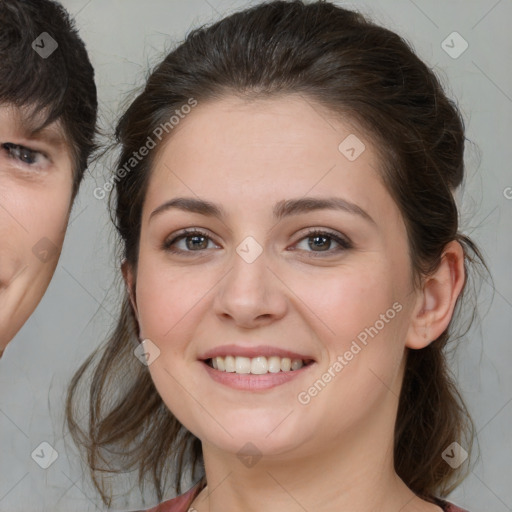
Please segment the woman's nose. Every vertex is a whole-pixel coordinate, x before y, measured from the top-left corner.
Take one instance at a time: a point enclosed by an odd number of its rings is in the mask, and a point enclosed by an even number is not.
[[[253,238],[249,237],[236,248],[237,255],[233,260],[233,265],[219,286],[214,303],[214,309],[217,314],[226,318],[230,318],[238,325],[246,327],[252,327],[281,318],[285,314],[287,305],[286,294],[286,288],[270,267],[270,263],[263,249]]]

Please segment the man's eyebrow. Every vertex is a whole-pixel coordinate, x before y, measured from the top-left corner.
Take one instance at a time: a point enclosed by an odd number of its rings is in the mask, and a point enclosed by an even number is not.
[[[65,128],[59,120],[54,121],[49,124],[44,124],[44,118],[42,113],[34,117],[30,115],[30,111],[26,111],[22,109],[16,109],[13,114],[13,121],[15,124],[18,135],[29,141],[38,141],[43,143],[52,148],[60,149],[63,146],[68,145],[68,141]]]
[[[274,205],[273,212],[274,219],[278,221],[288,216],[302,214],[324,209],[341,210],[361,217],[370,223],[376,225],[375,220],[364,210],[360,206],[339,197],[327,197],[323,198],[305,197],[279,201]],[[155,209],[150,215],[149,220],[162,213],[171,209],[177,209],[210,217],[215,217],[225,221],[227,216],[225,211],[222,206],[203,199],[188,197],[176,197],[164,203]]]
[[[54,126],[49,127],[45,127],[39,130],[27,133],[27,138],[36,141],[40,141],[52,147],[57,148],[66,145],[66,137],[62,129],[60,129]]]

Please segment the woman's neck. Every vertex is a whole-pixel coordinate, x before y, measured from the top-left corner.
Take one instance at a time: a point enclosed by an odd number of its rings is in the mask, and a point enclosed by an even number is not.
[[[204,446],[204,454],[207,488],[194,500],[192,510],[199,512],[227,512],[243,510],[247,512],[278,512],[299,511],[332,512],[337,511],[366,512],[378,510],[382,512],[438,512],[442,509],[418,498],[395,473],[392,460],[392,443],[383,446],[376,442],[370,442],[365,445],[350,442],[342,444],[343,450],[330,449],[322,453],[311,454],[301,459],[295,457],[251,458],[234,455],[219,454],[214,448]]]

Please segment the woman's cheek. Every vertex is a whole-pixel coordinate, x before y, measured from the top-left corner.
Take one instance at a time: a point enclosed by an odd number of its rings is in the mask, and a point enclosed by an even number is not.
[[[205,295],[204,285],[205,281],[198,272],[194,273],[190,271],[173,268],[145,258],[141,255],[139,259],[136,289],[136,296],[139,315],[139,323],[141,330],[141,336],[155,338],[155,342],[166,343],[167,339],[181,329],[187,324],[187,316],[192,313],[195,307],[201,308],[200,301]]]

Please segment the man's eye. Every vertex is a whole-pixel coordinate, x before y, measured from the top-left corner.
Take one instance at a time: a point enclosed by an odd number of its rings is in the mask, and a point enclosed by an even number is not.
[[[27,165],[33,165],[41,163],[45,157],[42,153],[20,145],[11,143],[3,143],[2,148],[7,154],[8,158],[13,158],[11,159],[17,160]]]

